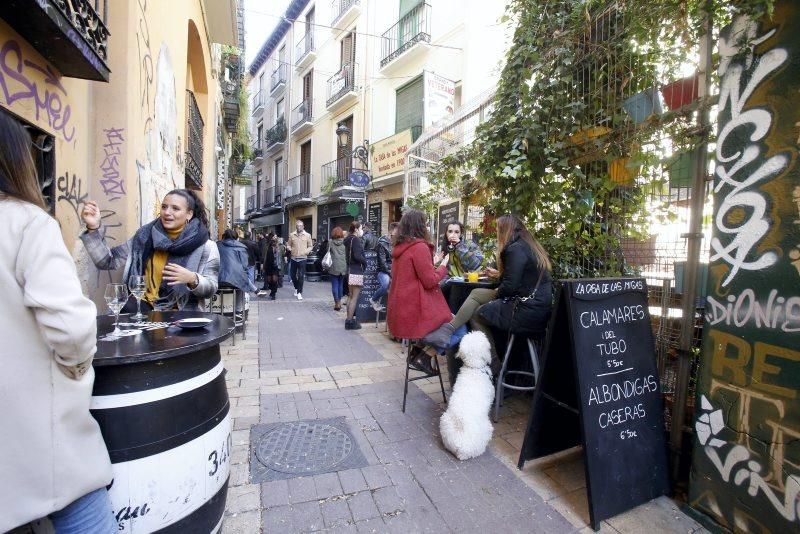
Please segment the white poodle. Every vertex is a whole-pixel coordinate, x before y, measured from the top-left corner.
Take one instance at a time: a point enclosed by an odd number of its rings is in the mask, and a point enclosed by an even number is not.
[[[494,397],[494,387],[492,383],[490,366],[491,356],[489,341],[482,332],[471,332],[462,338],[457,356],[464,362],[459,372],[446,411],[440,418],[440,431],[445,447],[460,460],[472,458],[482,454],[492,437],[493,427],[489,418],[489,413]]]

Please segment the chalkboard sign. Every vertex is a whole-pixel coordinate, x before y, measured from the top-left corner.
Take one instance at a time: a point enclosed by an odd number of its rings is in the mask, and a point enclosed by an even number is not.
[[[547,455],[579,444],[583,445],[591,525],[596,531],[602,521],[669,492],[669,480],[663,412],[663,401],[659,383],[645,281],[640,278],[607,279],[562,280],[558,294],[556,307],[548,329],[541,372],[518,465],[521,469],[526,460]]]
[[[375,203],[369,204],[367,217],[367,221],[372,224],[373,232],[376,236],[382,235],[381,231],[382,221],[382,202]]]
[[[363,278],[363,286],[358,301],[356,311],[356,316],[359,321],[374,321],[376,317],[376,312],[371,305],[370,300],[380,286],[377,277],[377,253],[373,250],[367,250],[363,252],[367,263]]]

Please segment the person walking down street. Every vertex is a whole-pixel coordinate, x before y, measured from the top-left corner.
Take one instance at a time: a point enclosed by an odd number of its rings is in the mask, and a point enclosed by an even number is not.
[[[380,287],[374,294],[370,301],[373,309],[380,312],[383,308],[381,300],[388,292],[391,279],[392,251],[392,240],[396,234],[396,230],[399,225],[396,221],[389,224],[389,234],[381,236],[378,240],[375,250],[377,254],[377,277]]]
[[[296,223],[296,231],[290,234],[288,244],[286,248],[292,256],[289,262],[289,274],[294,286],[295,291],[295,295],[298,300],[303,300],[302,294],[306,268],[306,260],[313,247],[313,242],[310,234],[304,230],[304,222],[299,219]]]
[[[96,309],[92,301],[83,296],[75,265],[64,243],[59,225],[46,211],[31,152],[32,140],[27,131],[7,114],[0,112],[0,226],[0,285],[3,289],[3,304],[0,308],[0,363],[4,370],[0,382],[0,402],[4,412],[2,420],[4,438],[0,442],[3,471],[0,481],[0,532],[6,532],[48,515],[57,532],[85,532],[108,534],[118,531],[107,489],[113,477],[111,462],[99,426],[89,411],[95,374],[91,364],[96,348]]]
[[[373,232],[373,228],[371,222],[365,222],[362,227],[364,232],[362,238],[363,243],[365,251],[375,250],[377,246],[378,242],[378,238]]]
[[[344,232],[341,227],[336,226],[332,231],[330,240],[328,242],[328,252],[330,253],[332,262],[331,266],[328,270],[334,302],[334,310],[341,310],[341,303],[344,292],[344,285],[347,272],[347,255],[346,248],[344,244]]]
[[[424,340],[438,347],[447,347],[451,336],[455,330],[469,322],[472,329],[484,332],[490,342],[492,353],[492,370],[496,376],[502,364],[497,355],[491,328],[526,336],[539,334],[545,329],[551,313],[552,299],[551,262],[543,246],[535,239],[522,220],[513,215],[504,215],[497,219],[497,260],[498,270],[487,269],[487,275],[501,278],[498,289],[477,288],[472,291],[453,319],[428,335]]]
[[[403,339],[420,339],[451,319],[452,315],[438,284],[447,276],[447,257],[438,268],[433,266],[433,247],[425,213],[419,210],[412,209],[405,212],[400,220],[392,252],[392,282],[389,288],[389,297],[386,307],[386,319],[392,336]],[[422,350],[415,348],[409,356],[409,363],[415,368],[430,374],[435,374],[429,355]]]
[[[280,252],[277,235],[271,234],[268,236],[269,246],[265,249],[264,270],[264,275],[265,285],[270,291],[269,296],[270,300],[276,300],[276,295],[279,284],[279,277],[282,276],[280,265],[282,260],[282,256]]]
[[[363,231],[361,223],[357,221],[353,221],[350,225],[348,236],[344,240],[347,257],[348,273],[347,281],[348,285],[348,300],[346,309],[347,315],[345,322],[345,329],[351,330],[360,329],[361,326],[356,317],[357,311],[357,305],[363,284],[364,272],[366,264],[362,239]]]
[[[274,237],[274,233],[270,232],[266,236],[262,236],[257,242],[259,249],[259,255],[261,259],[261,264],[257,267],[261,270],[257,270],[257,280],[260,276],[263,280],[262,289],[258,291],[257,296],[261,297],[266,295],[269,288],[269,283],[266,276],[267,267],[266,262],[267,254],[269,249],[272,245],[272,238]]]
[[[287,252],[283,237],[278,237],[278,248],[277,248],[279,255],[278,261],[279,271],[278,284],[278,288],[282,288],[284,284],[284,277],[286,273],[287,263]]]
[[[243,292],[257,292],[256,286],[251,282],[248,270],[248,251],[246,245],[237,239],[236,230],[228,229],[223,234],[223,239],[217,243],[220,257],[220,263],[218,280],[220,285],[232,286]],[[236,308],[236,313],[240,313],[244,308],[244,293],[237,295]]]
[[[250,231],[246,231],[244,237],[239,241],[247,248],[247,273],[251,283],[255,286],[255,280],[256,264],[260,263],[260,252],[257,243],[251,239],[252,235]]]
[[[142,304],[143,309],[168,310],[189,310],[204,311],[208,308],[206,300],[216,293],[218,284],[219,254],[216,244],[210,239],[206,209],[202,201],[193,190],[175,189],[166,194],[162,202],[159,217],[143,226],[126,243],[110,248],[105,240],[106,229],[101,220],[101,212],[97,202],[88,200],[80,213],[87,230],[80,236],[90,257],[99,270],[115,270],[124,266],[122,281],[126,284],[133,275],[144,276],[146,280],[146,290]],[[132,298],[122,311],[134,311],[137,305]]]

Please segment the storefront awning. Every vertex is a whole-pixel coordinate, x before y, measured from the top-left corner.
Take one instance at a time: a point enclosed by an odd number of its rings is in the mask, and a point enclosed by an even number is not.
[[[282,225],[285,221],[284,217],[286,212],[281,211],[280,212],[255,218],[251,219],[250,223],[252,228],[258,228],[262,227]]]

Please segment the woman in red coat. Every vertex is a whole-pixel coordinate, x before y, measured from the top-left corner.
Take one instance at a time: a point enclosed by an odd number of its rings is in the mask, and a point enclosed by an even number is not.
[[[390,331],[396,338],[420,339],[443,324],[451,320],[452,314],[438,284],[447,276],[447,256],[438,268],[433,267],[433,253],[434,249],[426,223],[426,215],[418,210],[409,210],[402,216],[395,239],[393,251],[392,278],[387,305],[387,319]],[[414,351],[412,365],[421,370],[433,374],[429,358],[423,351]]]

